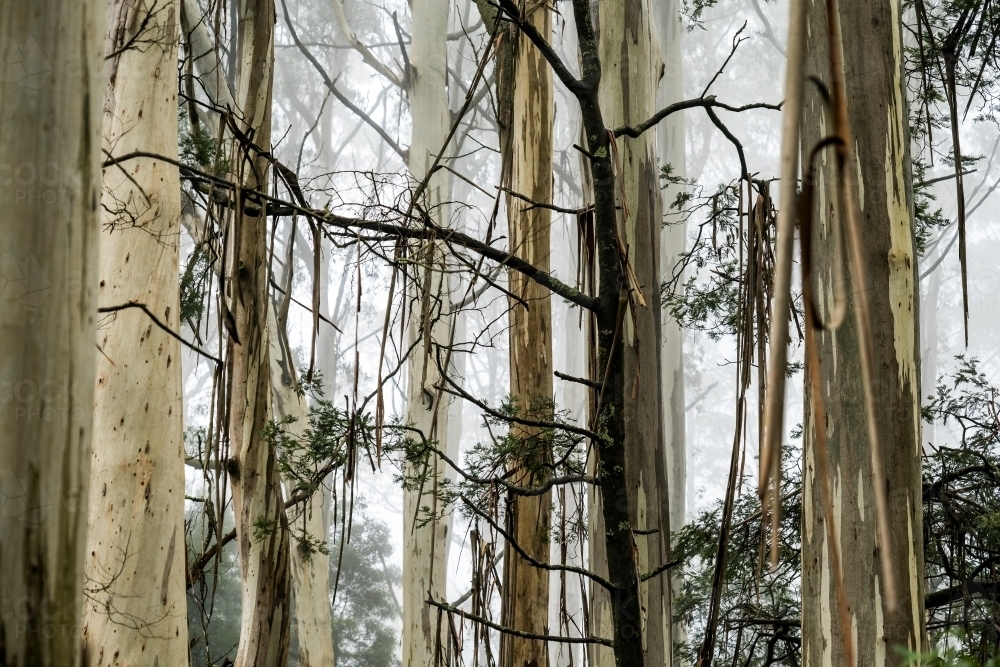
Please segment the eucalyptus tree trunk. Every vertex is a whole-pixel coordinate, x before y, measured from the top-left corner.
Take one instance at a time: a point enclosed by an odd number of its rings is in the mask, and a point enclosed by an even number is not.
[[[335,664],[332,634],[332,617],[330,601],[330,557],[310,548],[305,540],[290,550],[290,562],[299,666],[304,667],[327,667]],[[269,335],[272,397],[276,419],[295,418],[287,427],[293,436],[302,437],[309,424],[309,409],[305,399],[296,392],[297,375],[292,354],[284,328],[272,307],[269,311]],[[293,529],[294,533],[310,541],[328,542],[329,501],[324,488],[317,488],[304,505]],[[286,495],[291,496],[294,490],[285,480]]]
[[[180,184],[177,167],[156,159],[140,158],[104,168],[98,297],[101,308],[143,303],[148,312],[130,307],[106,316],[99,329],[93,448],[87,550],[87,592],[83,628],[84,664],[102,666],[109,662],[179,664],[188,662],[185,571],[183,406],[179,320],[179,281]],[[106,53],[122,52],[109,61],[103,123],[104,154],[118,158],[140,150],[174,160],[178,159],[176,73],[179,16],[177,2],[111,1]],[[142,48],[124,48],[132,41],[144,44]]]
[[[260,198],[249,192],[236,208],[231,234],[232,260],[229,271],[231,292],[229,307],[234,317],[237,340],[230,339],[231,384],[229,433],[232,456],[228,466],[232,485],[242,583],[241,625],[236,667],[283,667],[288,658],[290,588],[289,541],[275,450],[263,434],[270,418],[271,395],[268,322],[269,301],[266,208]],[[271,98],[273,65],[274,7],[272,0],[241,0],[238,28],[239,38],[236,94],[240,127],[260,150],[270,151]],[[250,147],[248,160],[240,150],[234,168],[243,191],[267,192],[268,161]]]
[[[635,139],[621,138],[610,149],[618,183],[619,235],[627,250],[628,262],[638,284],[632,285],[631,303],[621,322],[620,337],[624,347],[622,360],[625,457],[632,463],[625,475],[629,511],[634,531],[640,572],[654,569],[669,559],[669,505],[661,394],[660,343],[660,243],[662,212],[655,133],[647,133]],[[662,64],[650,0],[603,0],[599,1],[600,51],[603,68],[599,97],[607,126],[635,125],[649,118],[656,111],[657,89]],[[661,575],[639,585],[642,618],[635,621],[641,628],[645,658],[649,665],[670,665],[672,650],[669,576]]]
[[[217,46],[209,31],[206,23],[208,19],[202,15],[198,0],[180,0],[182,25],[190,50],[198,80],[212,104],[222,109],[237,107],[225,73],[222,68],[218,55]],[[208,113],[203,116],[213,137],[217,136],[218,113]]]
[[[105,6],[94,0],[40,0],[31,3],[0,0],[6,68],[0,87],[0,254],[3,304],[0,308],[0,433],[0,488],[5,502],[0,522],[0,598],[8,604],[0,628],[3,664],[20,667],[58,667],[81,664],[81,644],[79,630],[84,572],[87,503],[91,452],[98,227],[101,101],[104,87],[103,34]]]
[[[415,470],[408,465],[407,475],[424,475],[420,488],[404,490],[403,604],[402,667],[426,667],[435,663],[437,652],[447,650],[447,619],[439,620],[439,614],[425,602],[429,596],[439,601],[445,599],[449,525],[440,515],[441,508],[436,491],[446,472],[444,462],[432,453],[424,470]],[[411,354],[408,364],[406,421],[441,450],[447,450],[448,408],[436,386],[440,381],[438,352],[437,345],[448,346],[450,307],[444,249],[428,241],[413,251],[409,274],[412,283],[406,292]],[[449,126],[447,87],[447,58],[448,0],[412,0],[412,41],[410,48],[409,96],[412,132],[407,165],[416,186],[425,179],[442,148]],[[440,224],[448,222],[441,210],[448,198],[447,181],[442,170],[431,176],[420,205]],[[427,516],[426,507],[435,516]]]
[[[533,201],[549,205],[553,197],[552,172],[554,107],[551,67],[539,51],[525,36],[515,33],[512,76],[498,77],[498,97],[511,98],[512,122],[507,144],[500,147],[509,151],[510,190]],[[552,311],[549,291],[514,270],[509,273],[510,292],[528,304],[527,308],[511,298],[509,335],[510,393],[520,412],[530,419],[552,421],[553,376],[552,359]],[[502,621],[506,627],[535,634],[548,634],[549,572],[531,565],[508,544],[505,551]],[[550,271],[550,209],[533,205],[515,196],[507,197],[510,250],[544,272]],[[522,550],[537,561],[548,563],[550,554],[551,492],[523,498],[509,493],[507,519],[512,536]],[[551,455],[551,442],[543,429],[511,425],[512,434],[521,440],[521,459],[513,462],[515,483],[528,487],[545,483]],[[505,635],[500,663],[506,667],[546,667],[548,660],[546,642]],[[549,37],[552,31],[551,14],[545,2],[525,2],[522,14],[542,35]]]
[[[661,312],[661,360],[662,394],[666,448],[670,527],[671,531],[679,530],[686,522],[686,483],[685,394],[683,352],[684,333],[678,322],[667,314]],[[683,63],[681,47],[682,29],[679,0],[666,0],[653,5],[664,67],[657,91],[657,109],[683,100]],[[664,190],[665,225],[662,229],[659,260],[662,280],[671,278],[686,248],[686,223],[680,212],[670,208],[681,188],[671,185]],[[666,117],[656,128],[657,151],[661,166],[669,165],[673,176],[684,177],[686,173],[685,115],[681,112]]]
[[[335,664],[331,631],[332,623],[329,595],[329,577],[328,560],[321,555],[312,554],[310,558],[300,549],[293,547],[290,551],[290,569],[299,662],[304,667],[315,667]],[[234,108],[235,104],[219,60],[217,51],[198,8],[197,0],[181,0],[183,4],[183,25],[194,55],[196,71],[210,101],[221,108]],[[277,418],[293,415],[297,419],[292,427],[299,432],[308,425],[308,408],[304,400],[294,392],[296,374],[286,337],[279,337],[272,312],[268,322],[272,399]],[[304,511],[304,531],[313,539],[326,538],[329,524],[329,509],[326,496],[320,488]],[[324,343],[335,346],[335,341],[327,341],[321,328],[320,341],[320,365],[325,369]],[[217,132],[217,115],[208,113],[206,121],[214,136]],[[326,375],[328,394],[330,382],[335,381],[335,372]]]
[[[685,406],[684,330],[674,318],[661,309],[661,384],[669,508],[669,528],[671,535],[686,524],[687,460]],[[664,67],[657,93],[657,108],[663,108],[684,99],[683,90],[682,26],[679,0],[664,0],[653,5]],[[661,232],[659,257],[661,280],[669,280],[673,275],[686,249],[686,219],[680,211],[670,208],[682,188],[673,184],[664,189],[664,225]],[[656,128],[657,149],[661,167],[669,165],[673,176],[686,177],[686,141],[684,112],[667,116]],[[672,644],[684,641],[685,629],[682,624],[672,623]],[[679,580],[670,572],[663,577],[670,577],[671,600],[679,591]]]
[[[899,646],[918,651],[924,646],[921,490],[920,381],[913,211],[899,0],[841,0],[840,12],[848,110],[855,141],[863,255],[869,285],[834,285],[836,225],[841,214],[832,147],[816,158],[817,203],[812,228],[814,285],[822,316],[829,319],[836,286],[847,294],[849,311],[840,329],[819,335],[820,380],[827,417],[825,426],[829,452],[829,481],[836,517],[825,516],[817,458],[815,416],[807,413],[803,484],[802,577],[802,657],[806,667],[845,663],[844,635],[854,640],[859,667],[904,664],[894,649]],[[871,457],[862,384],[854,295],[864,288],[869,296],[873,340],[878,433],[885,470],[889,536],[877,535]],[[827,19],[824,2],[808,3],[808,72],[830,78]],[[804,160],[834,124],[815,88],[807,86],[802,149]],[[825,521],[833,521],[843,560],[844,583],[851,627],[843,627],[839,620],[837,596]],[[898,609],[890,611],[879,557],[888,536]]]

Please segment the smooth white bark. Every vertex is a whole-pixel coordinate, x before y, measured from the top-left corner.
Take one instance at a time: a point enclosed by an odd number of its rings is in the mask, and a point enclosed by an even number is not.
[[[428,480],[422,493],[416,490],[404,492],[403,602],[402,667],[425,667],[433,664],[439,638],[445,638],[446,620],[439,633],[436,610],[426,604],[427,596],[444,601],[446,590],[446,573],[449,526],[445,520],[423,524],[426,515],[421,508],[439,509],[435,493],[436,481],[444,477],[444,463],[432,455]],[[441,271],[444,254],[435,245],[429,242],[416,251],[421,264],[413,273],[421,283],[407,290],[410,341],[422,340],[415,348],[408,365],[406,421],[443,448],[447,448],[448,420],[447,404],[434,388],[439,381],[438,367],[433,356],[436,344],[448,345],[450,339],[447,321],[450,304],[447,275]],[[448,0],[412,0],[411,87],[409,92],[412,129],[408,167],[414,181],[418,183],[424,178],[440,151],[448,130],[449,120],[446,85]],[[422,204],[437,217],[441,215],[441,204],[447,201],[447,180],[440,170],[431,179]]]
[[[158,661],[162,664],[185,663],[188,654],[185,574],[183,408],[180,342],[163,330],[142,310],[130,308],[105,316],[99,326],[93,450],[87,549],[87,601],[84,614],[85,665],[101,666],[113,655],[124,665]],[[180,183],[176,167],[158,160],[143,158],[104,168],[98,299],[100,307],[113,307],[131,302],[144,304],[158,321],[176,333],[179,329],[179,256]],[[177,159],[176,65],[178,34],[177,2],[112,3],[107,50],[114,52],[133,39],[145,43],[142,49],[129,49],[108,63],[110,76],[104,110],[103,141],[105,153],[118,157],[138,150]]]

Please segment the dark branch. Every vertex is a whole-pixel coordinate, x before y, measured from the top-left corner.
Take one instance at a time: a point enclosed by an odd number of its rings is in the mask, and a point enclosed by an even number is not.
[[[567,637],[546,635],[531,633],[502,626],[480,616],[471,614],[449,604],[428,599],[426,603],[451,613],[480,624],[502,633],[511,635],[526,639],[538,640],[552,642],[578,644],[597,644],[612,647],[613,641],[598,637]]]
[[[711,96],[680,101],[663,108],[645,121],[635,126],[621,126],[613,130],[615,137],[624,136],[636,138],[656,125],[669,115],[686,109],[702,107],[708,111],[713,108],[718,108],[735,112],[741,112],[755,109],[780,110],[782,104],[757,103],[734,107],[717,101],[714,95]]]
[[[138,309],[145,313],[153,322],[158,327],[172,337],[179,341],[194,352],[211,360],[217,364],[222,365],[222,360],[199,348],[186,340],[163,323],[151,312],[145,304],[131,301],[120,305],[97,308],[99,313],[114,313],[123,310],[133,308]]]

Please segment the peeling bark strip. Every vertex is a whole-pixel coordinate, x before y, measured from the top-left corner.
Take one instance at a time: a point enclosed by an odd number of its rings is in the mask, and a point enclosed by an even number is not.
[[[919,374],[917,345],[914,249],[905,97],[902,82],[901,26],[898,0],[840,0],[849,116],[856,142],[859,202],[863,219],[863,241],[875,358],[878,431],[884,462],[893,573],[899,602],[896,613],[887,611],[884,582],[880,581],[879,549],[856,321],[850,313],[840,328],[818,337],[822,387],[827,413],[826,424],[818,424],[807,414],[803,509],[803,662],[808,666],[844,664],[842,634],[855,633],[858,666],[902,664],[893,647],[921,648],[924,641],[922,601],[923,571],[920,485]],[[817,166],[817,193],[812,236],[816,300],[824,317],[828,317],[834,305],[834,216],[840,215],[832,151]],[[815,2],[808,5],[808,72],[828,72],[827,19],[823,3]],[[823,521],[834,521],[840,544],[852,628],[837,621],[834,577]],[[807,88],[802,150],[804,155],[823,138],[821,129],[833,126],[816,89]],[[814,445],[816,427],[827,429],[830,479],[835,517],[825,516]]]
[[[180,664],[187,661],[187,609],[183,555],[184,517],[184,472],[181,353],[179,340],[151,322],[145,310],[132,307],[104,316],[99,329],[93,448],[83,632],[86,665],[102,666],[101,654],[115,655],[125,664],[149,663]],[[179,331],[179,256],[180,184],[177,169],[161,160],[140,159],[126,167],[115,165],[103,168],[102,231],[100,236],[99,307],[139,301],[170,331]],[[110,61],[103,124],[103,148],[110,155],[141,151],[178,158],[176,79],[179,10],[176,1],[114,0],[109,10],[112,19],[105,51],[119,54]]]
[[[234,316],[239,343],[231,341],[230,445],[239,475],[231,475],[242,583],[242,616],[236,667],[275,667],[286,664],[289,647],[290,590],[289,541],[275,453],[262,436],[269,419],[271,397],[268,322],[268,276],[265,216],[249,217],[236,211],[231,234],[233,251],[229,271],[232,295],[229,307]],[[251,136],[257,146],[270,147],[274,12],[273,0],[244,0],[240,1],[237,89],[241,131]],[[251,154],[237,162],[235,177],[243,188],[267,191],[268,159]]]
[[[427,599],[446,600],[446,572],[450,522],[444,519],[428,522],[424,507],[438,510],[437,485],[446,472],[442,458],[431,454],[426,471],[407,469],[407,475],[427,473],[423,488],[404,491],[404,514],[402,667],[425,667],[436,664],[438,652],[447,650],[447,622],[438,622],[438,612],[425,603]],[[450,454],[448,439],[448,406],[441,401],[438,348],[450,344],[448,275],[443,271],[446,252],[435,240],[421,240],[412,253],[414,281],[406,289],[409,347],[414,350],[408,361],[407,420],[427,438],[438,440],[438,448]],[[412,0],[413,40],[409,49],[411,71],[408,77],[412,134],[407,164],[414,183],[421,183],[439,154],[449,130],[449,113],[447,103],[447,54],[448,0]],[[420,203],[436,225],[446,226],[448,217],[442,207],[449,199],[449,181],[446,170],[438,170],[428,181]]]
[[[552,173],[554,116],[552,71],[546,60],[529,39],[515,31],[512,86],[509,76],[498,78],[498,95],[513,106],[509,142],[500,146],[511,154],[503,159],[510,167],[510,189],[536,202],[552,202]],[[529,306],[528,310],[512,298],[510,305],[510,392],[526,418],[551,420],[553,391],[551,292],[517,271],[509,271],[510,291]],[[529,564],[507,544],[505,555],[502,625],[531,634],[544,636],[548,630],[549,572]],[[507,198],[511,250],[542,271],[550,272],[550,241],[551,209],[531,206],[523,200],[512,196]],[[549,563],[552,491],[527,498],[508,493],[510,529],[513,538],[523,551],[539,562]],[[551,445],[543,429],[512,425],[512,430],[524,447],[523,458],[511,464],[520,468],[511,480],[523,486],[535,486],[545,483],[545,463],[551,460]],[[548,662],[547,642],[506,634],[502,639],[501,666],[506,667],[544,667]],[[543,2],[526,2],[523,15],[547,39],[552,33],[551,12]]]
[[[43,76],[5,77],[0,82],[0,165],[30,164],[39,169],[55,167],[62,180],[52,190],[0,187],[0,250],[7,282],[4,295],[17,294],[0,305],[0,381],[36,388],[31,401],[10,401],[0,406],[0,488],[6,500],[0,523],[0,598],[26,610],[44,609],[47,613],[5,614],[0,619],[0,665],[15,667],[60,667],[80,664],[81,646],[79,631],[90,460],[93,394],[96,271],[100,191],[100,118],[104,84],[103,43],[105,6],[95,0],[0,0],[0,23],[4,37],[4,56],[34,48],[49,69]]]

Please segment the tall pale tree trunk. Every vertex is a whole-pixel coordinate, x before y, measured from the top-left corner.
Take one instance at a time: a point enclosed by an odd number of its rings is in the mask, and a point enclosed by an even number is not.
[[[93,0],[40,0],[32,3],[4,0],[0,2],[0,20],[4,37],[0,53],[5,69],[0,85],[0,296],[0,434],[0,490],[4,503],[0,518],[0,598],[9,604],[0,621],[0,640],[4,664],[19,667],[58,667],[81,664],[80,631],[92,424],[98,225],[101,103],[104,86],[103,40],[104,4]]]
[[[426,522],[425,506],[436,512],[440,509],[435,490],[446,472],[444,462],[432,454],[426,471],[408,471],[427,474],[423,488],[404,491],[402,667],[425,667],[434,664],[438,650],[447,651],[446,637],[447,619],[442,619],[439,629],[438,614],[426,602],[429,596],[437,600],[445,600],[449,526],[446,520]],[[413,252],[412,285],[407,291],[410,342],[420,341],[413,350],[408,366],[406,420],[428,439],[436,440],[438,448],[447,449],[448,407],[435,387],[439,382],[436,345],[449,345],[448,317],[450,309],[447,274],[443,272],[444,253],[435,243],[427,242]],[[448,0],[412,0],[412,42],[409,55],[411,64],[409,93],[412,128],[408,167],[414,181],[418,183],[424,179],[440,151],[448,131],[447,56]],[[434,216],[439,224],[447,222],[441,214],[447,198],[447,180],[439,170],[431,179],[422,197],[422,206]]]
[[[505,90],[502,76],[499,96],[511,98],[513,114],[509,143],[500,148],[510,150],[510,189],[534,202],[551,203],[553,194],[552,175],[554,111],[552,74],[548,62],[527,38],[519,34],[513,52],[512,90]],[[509,274],[510,291],[530,305],[528,309],[511,299],[509,339],[510,351],[510,393],[522,413],[530,419],[551,420],[553,392],[552,343],[552,313],[550,292],[512,270]],[[530,633],[548,634],[549,572],[532,566],[508,544],[505,554],[502,619],[505,626]],[[510,195],[507,200],[511,251],[546,273],[550,270],[550,239],[551,211]],[[510,494],[508,522],[512,536],[522,550],[539,562],[550,561],[551,492],[529,498]],[[523,486],[536,486],[546,482],[547,470],[544,466],[551,458],[551,444],[543,430],[514,425],[511,433],[522,440],[522,459],[511,463],[519,469],[513,478]],[[501,664],[511,667],[546,667],[548,660],[546,642],[505,635]],[[542,35],[549,36],[552,29],[550,10],[544,2],[526,2],[523,6],[523,14]]]
[[[684,526],[686,507],[686,480],[685,397],[683,351],[684,333],[675,319],[662,312],[661,329],[661,360],[662,394],[666,447],[670,524],[671,532]],[[655,17],[663,56],[664,68],[657,92],[657,108],[662,108],[683,99],[683,69],[681,45],[682,29],[679,0],[668,0],[655,4]],[[670,279],[686,247],[686,224],[678,211],[669,209],[680,189],[677,185],[665,188],[663,205],[666,224],[661,231],[660,262],[661,279]],[[656,128],[657,151],[661,165],[670,165],[673,176],[684,177],[686,172],[685,129],[684,112],[668,115]]]
[[[230,443],[232,454],[229,469],[232,486],[242,584],[242,616],[236,667],[283,667],[287,660],[289,647],[290,588],[289,541],[275,451],[263,436],[270,416],[271,393],[268,330],[268,264],[265,208],[259,198],[250,195],[250,206],[236,210],[232,234],[233,254],[229,272],[232,294],[229,308],[233,314],[238,341],[231,341]],[[242,0],[240,4],[237,91],[241,127],[261,150],[270,151],[271,102],[275,13],[272,0]],[[268,161],[250,151],[252,164],[242,156],[236,164],[241,187],[267,192]]]
[[[869,284],[840,286],[848,295],[849,310],[841,328],[818,336],[822,391],[827,415],[825,427],[829,451],[829,479],[835,517],[825,516],[818,468],[814,416],[808,413],[805,444],[802,547],[802,657],[806,667],[847,664],[843,639],[847,632],[854,639],[858,666],[902,665],[905,660],[894,651],[897,645],[918,651],[924,643],[921,492],[920,381],[913,213],[899,0],[841,0],[838,20],[841,25],[848,110],[855,141],[863,257]],[[870,447],[862,385],[854,295],[866,289],[870,305],[875,373],[872,384],[877,406],[878,435],[885,469],[891,563],[898,609],[890,611],[880,561],[884,540],[877,534]],[[823,316],[829,318],[834,296],[835,222],[840,214],[832,148],[817,158],[816,198],[812,231],[815,293]],[[805,72],[821,74],[831,85],[825,4],[817,2],[807,5],[809,61]],[[806,156],[834,125],[815,87],[806,87],[802,156]],[[844,582],[851,627],[842,627],[825,521],[833,521],[843,560]]]
[[[207,18],[202,15],[198,0],[180,0],[182,25],[194,62],[194,67],[199,83],[212,103],[221,109],[237,107],[218,56],[217,46],[208,29]],[[217,136],[218,114],[210,112],[199,115],[206,123],[213,138]]]
[[[619,229],[642,296],[633,291],[631,313],[626,313],[622,324],[624,393],[625,456],[632,464],[626,474],[628,504],[634,530],[653,532],[635,534],[639,568],[642,573],[660,566],[669,555],[669,504],[662,413],[660,369],[660,275],[659,256],[662,210],[655,134],[646,134],[637,139],[621,138],[617,143],[617,163],[620,200]],[[599,98],[608,127],[640,123],[656,111],[657,89],[662,64],[650,0],[601,0],[599,4],[600,50],[603,69]],[[670,665],[672,650],[669,578],[661,575],[639,584],[641,618],[633,621],[641,627],[646,664]]]
[[[332,634],[332,617],[330,600],[329,557],[320,552],[313,553],[299,545],[293,545],[290,552],[290,563],[299,667],[331,667],[335,664]],[[272,391],[275,419],[294,417],[295,421],[287,426],[294,437],[301,437],[309,425],[309,409],[305,399],[295,391],[297,375],[289,344],[272,306],[269,319],[269,335]],[[294,527],[295,534],[300,536],[304,530],[307,540],[327,542],[330,505],[323,487],[314,492],[311,498],[303,507]],[[294,490],[286,483],[286,494],[290,496]]]
[[[685,408],[685,383],[683,350],[684,332],[675,319],[661,309],[661,384],[669,508],[669,529],[672,534],[686,524],[687,459]],[[653,5],[664,67],[657,91],[657,108],[663,108],[684,99],[683,90],[682,26],[679,0],[664,0]],[[663,192],[664,223],[660,236],[660,264],[661,280],[671,279],[686,248],[686,221],[681,212],[670,208],[681,188],[669,185]],[[686,176],[686,140],[684,112],[669,115],[656,128],[657,150],[661,166],[669,165],[673,176],[682,177]],[[677,594],[679,581],[672,571],[662,575],[670,578],[670,598]],[[672,643],[683,641],[685,631],[682,625],[673,624]]]
[[[87,559],[88,599],[85,605],[83,633],[86,665],[154,663],[183,665],[188,659],[185,573],[183,408],[180,342],[157,325],[152,318],[176,333],[179,329],[179,285],[180,183],[176,166],[154,159],[143,158],[104,168],[98,298],[102,308],[132,303],[144,304],[150,313],[131,307],[107,316],[98,331],[98,349]],[[117,157],[141,151],[178,159],[176,75],[179,12],[177,2],[127,2],[115,0],[110,5],[106,52],[115,53],[133,40],[144,44],[143,48],[128,49],[108,62],[109,79],[104,107],[103,141],[105,153]]]

